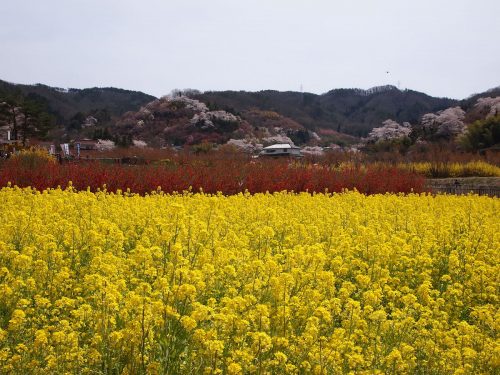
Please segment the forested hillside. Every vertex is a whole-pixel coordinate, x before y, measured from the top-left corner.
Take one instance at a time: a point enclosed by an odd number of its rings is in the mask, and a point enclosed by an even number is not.
[[[197,112],[178,101],[173,106],[167,98],[159,99],[145,93],[114,88],[62,89],[39,84],[31,85],[13,84],[0,80],[0,126],[3,130],[1,137],[5,136],[8,129],[20,138],[34,137],[43,139],[66,140],[82,137],[114,139],[118,144],[127,145],[134,139],[145,141],[150,145],[191,144],[206,140],[222,144],[231,138],[266,139],[270,142],[289,139],[298,144],[305,144],[319,135],[324,143],[353,143],[357,137],[367,137],[373,129],[379,127],[388,119],[400,123],[419,124],[425,115],[441,112],[449,108],[461,107],[465,112],[464,123],[470,123],[485,117],[474,105],[481,98],[496,97],[500,92],[498,87],[460,101],[446,98],[437,98],[412,90],[401,90],[391,85],[372,88],[368,90],[356,89],[335,89],[321,95],[301,92],[264,90],[258,92],[236,91],[221,91],[173,90],[169,98],[184,97],[196,101],[202,110]],[[231,127],[220,126],[212,121],[219,116],[230,119]]]
[[[275,111],[297,122],[311,130],[318,131],[323,128],[357,136],[366,136],[373,128],[389,118],[393,119],[399,122],[417,122],[421,116],[426,113],[438,111],[457,104],[459,101],[443,98],[435,98],[419,92],[410,90],[400,90],[393,86],[383,86],[367,90],[355,89],[336,89],[321,95],[308,93],[268,91],[253,92],[237,91],[207,92],[197,95],[196,98],[206,103],[210,107],[218,108],[233,112],[243,112],[253,108]]]

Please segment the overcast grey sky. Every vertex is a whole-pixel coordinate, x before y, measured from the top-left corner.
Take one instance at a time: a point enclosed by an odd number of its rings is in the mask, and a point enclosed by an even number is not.
[[[334,88],[358,87],[363,88],[386,84],[392,84],[425,92],[431,95],[461,98],[500,85],[500,0],[250,0],[246,1],[232,0],[0,0],[0,79],[18,83],[44,83],[52,86],[81,88],[97,86],[104,87],[111,86],[142,91],[158,96],[169,93],[173,88],[194,88],[202,90],[256,90],[269,89],[299,91],[302,85],[304,91],[322,93]]]

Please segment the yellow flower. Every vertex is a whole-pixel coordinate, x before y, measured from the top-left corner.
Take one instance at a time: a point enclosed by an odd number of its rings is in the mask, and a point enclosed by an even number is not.
[[[44,330],[37,330],[35,333],[34,347],[37,349],[40,349],[44,347],[48,344],[48,335],[46,331]]]
[[[188,331],[191,331],[197,327],[197,321],[192,318],[188,316],[183,316],[180,321],[181,321],[182,326]]]
[[[234,362],[232,362],[227,368],[228,374],[234,375],[241,374],[242,372],[242,367],[238,364]]]
[[[26,314],[25,314],[23,310],[21,310],[17,309],[13,311],[11,318],[9,321],[9,327],[8,325],[9,330],[14,331],[19,330],[22,326],[25,321]]]

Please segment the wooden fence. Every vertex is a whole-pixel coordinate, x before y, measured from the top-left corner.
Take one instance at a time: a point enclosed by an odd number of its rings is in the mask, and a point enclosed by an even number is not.
[[[451,186],[440,187],[430,186],[429,188],[432,192],[437,193],[442,193],[460,195],[466,195],[470,193],[474,194],[491,196],[492,197],[500,197],[500,187],[488,187],[472,188],[460,186],[456,187],[455,186],[449,187]]]

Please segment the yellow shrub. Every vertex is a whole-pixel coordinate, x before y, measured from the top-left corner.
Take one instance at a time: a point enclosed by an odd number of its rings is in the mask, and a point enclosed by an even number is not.
[[[435,163],[425,162],[404,164],[406,163],[399,164],[399,167],[411,170],[428,177],[451,177],[449,178],[458,177],[500,177],[500,167],[488,163],[483,161],[473,161],[465,163]]]
[[[49,163],[55,163],[55,158],[49,154],[46,150],[38,148],[32,148],[28,149],[24,149],[17,152],[12,155],[12,160],[17,162],[23,167],[29,169],[35,169],[44,164]]]

